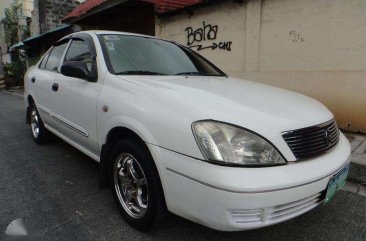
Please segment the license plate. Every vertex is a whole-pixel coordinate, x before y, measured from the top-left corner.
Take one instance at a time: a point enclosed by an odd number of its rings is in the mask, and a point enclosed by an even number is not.
[[[327,191],[326,195],[325,202],[327,202],[332,199],[332,198],[338,190],[342,188],[344,185],[345,184],[349,169],[349,164],[348,164],[331,179],[328,184]]]

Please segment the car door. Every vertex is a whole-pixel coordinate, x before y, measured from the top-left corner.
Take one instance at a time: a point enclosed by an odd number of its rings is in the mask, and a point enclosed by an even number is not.
[[[67,39],[60,42],[55,45],[46,53],[37,69],[33,72],[33,76],[31,76],[30,84],[32,92],[36,102],[37,108],[40,114],[45,125],[53,127],[54,125],[52,114],[54,110],[55,106],[55,98],[53,89],[52,85],[58,77],[59,73],[59,66],[69,41]]]
[[[96,110],[98,96],[103,85],[98,81],[92,82],[82,79],[60,75],[55,82],[58,87],[56,94],[56,102],[53,117],[57,122],[57,130],[65,137],[81,147],[90,154],[97,156],[99,156],[99,148],[97,143]],[[71,61],[80,61],[86,63],[89,71],[97,71],[96,62],[96,55],[95,46],[92,37],[86,34],[80,34],[72,37],[64,58],[64,62]]]

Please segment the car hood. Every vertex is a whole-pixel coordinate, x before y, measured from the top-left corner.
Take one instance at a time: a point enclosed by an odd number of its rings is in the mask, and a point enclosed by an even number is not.
[[[163,98],[167,105],[179,110],[180,105],[185,105],[185,110],[188,104],[196,116],[192,116],[193,121],[204,119],[211,119],[234,124],[249,129],[267,137],[268,138],[284,131],[292,130],[319,124],[328,121],[333,118],[332,113],[320,103],[313,99],[297,93],[255,82],[228,77],[190,76],[120,76],[118,77],[151,89],[154,93],[155,98]]]

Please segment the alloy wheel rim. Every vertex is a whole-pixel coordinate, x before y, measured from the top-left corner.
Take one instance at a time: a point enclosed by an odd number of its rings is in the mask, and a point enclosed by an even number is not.
[[[35,109],[33,109],[31,113],[31,125],[32,133],[35,138],[38,138],[40,130],[39,125],[39,118],[37,113]]]
[[[144,173],[140,165],[134,157],[130,154],[126,153],[121,153],[116,159],[113,172],[114,176],[114,185],[118,198],[124,209],[130,216],[136,219],[141,219],[146,214],[148,205],[148,188],[146,178]]]

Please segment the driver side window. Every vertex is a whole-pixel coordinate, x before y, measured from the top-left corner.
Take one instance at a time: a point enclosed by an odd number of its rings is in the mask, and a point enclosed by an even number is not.
[[[83,40],[75,39],[76,40],[72,40],[72,41],[65,57],[65,61],[80,61],[85,63],[89,72],[91,72],[93,63],[92,56],[91,52],[90,52],[88,44],[84,41]]]
[[[48,62],[45,62],[45,67],[42,60],[41,67],[41,68],[43,67],[47,70],[53,71],[57,72],[61,61],[62,56],[67,46],[68,42],[69,41],[66,41],[61,44],[54,46],[46,60]]]

